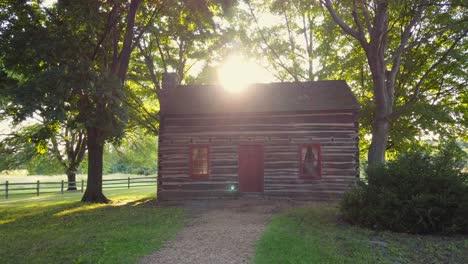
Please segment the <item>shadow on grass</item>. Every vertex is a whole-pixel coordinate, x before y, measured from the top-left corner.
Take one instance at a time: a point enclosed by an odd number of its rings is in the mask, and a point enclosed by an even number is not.
[[[266,263],[270,264],[281,263],[393,263],[468,263],[468,237],[464,236],[452,237],[413,235],[389,232],[379,232],[350,225],[341,221],[336,207],[328,206],[314,206],[303,208],[293,209],[287,213],[275,216],[258,242],[256,248],[255,263]]]
[[[99,205],[70,201],[60,203],[44,204],[31,207],[29,205],[0,209],[0,220],[14,220],[0,224],[0,233],[2,233],[2,242],[5,246],[0,247],[0,263],[134,263],[143,256],[159,248],[179,230],[183,224],[184,213],[182,209],[176,208],[160,208],[155,198],[145,197],[139,197],[139,199],[114,199],[112,203]]]

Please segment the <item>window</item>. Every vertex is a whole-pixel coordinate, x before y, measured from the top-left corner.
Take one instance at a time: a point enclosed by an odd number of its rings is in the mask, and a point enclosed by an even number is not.
[[[319,179],[321,176],[321,161],[320,144],[304,144],[299,146],[300,164],[300,177],[308,179]]]
[[[191,177],[195,179],[201,179],[208,178],[209,176],[209,146],[203,145],[193,145],[190,147],[191,163]]]

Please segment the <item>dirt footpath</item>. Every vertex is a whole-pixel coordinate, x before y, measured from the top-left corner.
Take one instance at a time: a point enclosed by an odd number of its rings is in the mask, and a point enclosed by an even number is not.
[[[152,263],[177,264],[197,264],[250,263],[253,257],[255,243],[260,237],[270,217],[274,214],[304,203],[299,202],[258,199],[239,199],[237,200],[218,200],[192,201],[176,204],[167,204],[167,206],[182,206],[186,208],[189,218],[187,225],[177,236],[175,240],[171,241],[162,249],[144,258],[141,263],[148,264]]]

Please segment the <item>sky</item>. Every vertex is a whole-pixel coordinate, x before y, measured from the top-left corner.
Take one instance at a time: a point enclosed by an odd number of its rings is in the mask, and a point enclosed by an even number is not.
[[[53,5],[53,4],[57,2],[57,0],[44,0],[43,3],[44,6],[49,7]]]
[[[218,70],[218,76],[222,86],[227,90],[236,92],[245,89],[249,83],[267,83],[273,81],[274,77],[268,71],[257,64],[257,63],[250,59],[248,59],[241,55],[231,55],[224,61],[222,63]]]
[[[12,119],[9,117],[3,120],[0,120],[0,141],[4,139],[10,133],[16,132],[22,129],[23,127],[39,123],[38,122],[38,120],[33,118],[29,118],[19,124],[14,126],[12,123]]]

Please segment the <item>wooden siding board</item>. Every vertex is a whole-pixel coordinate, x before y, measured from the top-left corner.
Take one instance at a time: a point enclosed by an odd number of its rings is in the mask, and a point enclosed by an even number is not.
[[[264,145],[264,185],[265,195],[274,197],[291,196],[299,198],[326,199],[339,197],[356,182],[356,176],[358,172],[358,138],[356,113],[328,113],[324,114],[298,116],[292,113],[293,124],[288,123],[286,115],[278,119],[274,116],[259,118],[247,118],[236,123],[218,118],[208,118],[202,117],[197,119],[183,118],[169,118],[161,131],[159,155],[162,197],[182,198],[197,197],[234,197],[233,193],[229,190],[230,186],[238,184],[238,144],[259,142]],[[322,178],[317,180],[305,180],[299,178],[299,159],[297,151],[298,144],[312,142],[321,144],[322,158]],[[210,181],[198,181],[190,179],[188,163],[188,144],[210,144]],[[324,121],[334,119],[344,122],[352,119],[351,123],[340,123]],[[242,122],[252,122],[242,128]],[[306,120],[322,123],[299,122]]]

